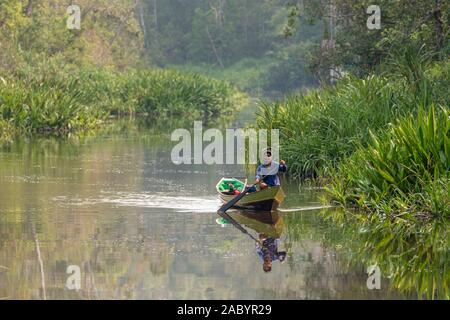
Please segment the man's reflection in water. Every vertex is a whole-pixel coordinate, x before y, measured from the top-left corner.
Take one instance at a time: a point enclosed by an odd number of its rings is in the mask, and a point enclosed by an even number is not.
[[[266,235],[262,233],[259,236],[259,242],[256,242],[256,252],[263,262],[263,270],[266,272],[270,272],[272,268],[272,262],[277,260],[283,263],[286,257],[286,252],[284,251],[279,252],[278,247],[280,243],[280,239],[271,238]]]
[[[233,225],[242,232],[248,235],[256,244],[256,253],[263,263],[263,268],[264,272],[270,272],[272,269],[272,263],[277,260],[283,263],[286,258],[286,251],[278,251],[280,240],[284,227],[283,219],[275,212],[260,212],[256,214],[243,211],[236,211],[229,214],[223,215],[215,221],[223,227],[228,224],[232,224]],[[246,228],[250,228],[258,233],[258,239],[253,236]]]

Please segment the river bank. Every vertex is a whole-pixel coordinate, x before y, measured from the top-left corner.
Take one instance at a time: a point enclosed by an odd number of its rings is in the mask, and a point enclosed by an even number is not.
[[[185,73],[172,70],[162,70],[154,69],[120,72],[105,68],[85,67],[78,69],[75,65],[43,64],[6,76],[0,74],[0,142],[11,142],[16,134],[24,135],[48,133],[61,135],[94,129],[102,126],[109,117],[128,117],[137,115],[161,121],[171,118],[214,120],[228,117],[246,103],[247,96],[228,83],[203,77],[193,73]]]
[[[350,77],[340,81],[333,88],[312,91],[301,95],[291,96],[281,101],[261,104],[256,125],[260,128],[280,128],[281,155],[290,165],[291,174],[301,180],[311,180],[324,185],[327,192],[323,200],[326,204],[336,204],[346,209],[328,214],[340,225],[353,224],[359,227],[364,239],[358,251],[391,276],[395,287],[407,291],[415,291],[419,297],[449,299],[450,275],[448,268],[449,248],[448,228],[450,221],[450,126],[448,89],[450,78],[449,59],[435,63],[421,58],[419,53],[406,52],[398,58],[399,63],[391,65],[388,72],[359,79]],[[405,64],[401,61],[415,61],[415,64]]]

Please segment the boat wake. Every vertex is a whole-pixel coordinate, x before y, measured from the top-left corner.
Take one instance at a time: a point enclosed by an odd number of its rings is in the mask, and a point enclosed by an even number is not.
[[[333,208],[333,206],[308,206],[308,207],[290,208],[285,209],[281,208],[278,208],[278,211],[283,212],[291,212],[308,211],[319,210],[324,209]]]
[[[58,197],[53,200],[64,201],[65,204],[77,205],[82,206],[86,205],[107,204],[111,204],[122,207],[133,207],[150,208],[171,209],[180,212],[215,212],[219,208],[221,203],[219,199],[215,196],[207,197],[174,196],[169,196],[165,194],[130,193],[118,192],[120,193],[106,194],[102,197],[98,198],[74,199],[75,198]]]
[[[121,207],[137,207],[144,208],[167,209],[173,210],[177,212],[192,212],[197,213],[212,212],[216,212],[222,203],[217,197],[213,195],[204,197],[169,195],[166,193],[141,193],[119,192],[109,193],[111,192],[103,192],[98,197],[86,198],[67,197],[65,196],[55,197],[53,200],[64,206],[68,205],[79,206],[84,206],[104,204],[109,204]],[[278,208],[278,211],[283,213],[294,212],[311,211],[332,208],[334,206],[323,206],[317,205],[315,206],[308,206],[293,208]]]

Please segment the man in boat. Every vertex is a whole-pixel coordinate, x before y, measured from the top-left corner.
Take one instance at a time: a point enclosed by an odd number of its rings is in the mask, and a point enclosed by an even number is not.
[[[283,263],[286,257],[286,252],[284,251],[278,252],[278,246],[281,240],[269,237],[264,234],[259,234],[259,242],[256,242],[256,249],[258,256],[262,259],[263,263],[263,268],[264,272],[270,272],[272,268],[272,262],[278,260]]]
[[[277,172],[286,172],[287,168],[286,164],[284,160],[280,160],[280,162],[273,161],[271,149],[270,148],[264,151],[264,163],[258,166],[256,173],[256,178],[254,184],[259,185],[260,189],[264,189],[269,187],[278,186],[280,185],[280,179]],[[253,192],[257,191],[255,186],[248,191]]]

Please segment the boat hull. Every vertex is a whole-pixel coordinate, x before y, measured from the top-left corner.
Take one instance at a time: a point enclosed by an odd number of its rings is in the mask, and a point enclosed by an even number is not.
[[[270,237],[275,238],[280,238],[283,232],[284,228],[284,223],[282,218],[277,211],[266,212],[245,210],[240,210],[232,210],[228,212],[231,217],[240,224],[252,229],[259,234],[264,234]]]
[[[260,190],[260,191],[249,193],[242,198],[234,207],[235,208],[248,209],[252,210],[265,211],[271,211],[276,210],[285,198],[285,194],[280,186],[276,186]],[[220,197],[223,203],[227,203],[235,197],[235,195],[227,195],[219,192]]]

